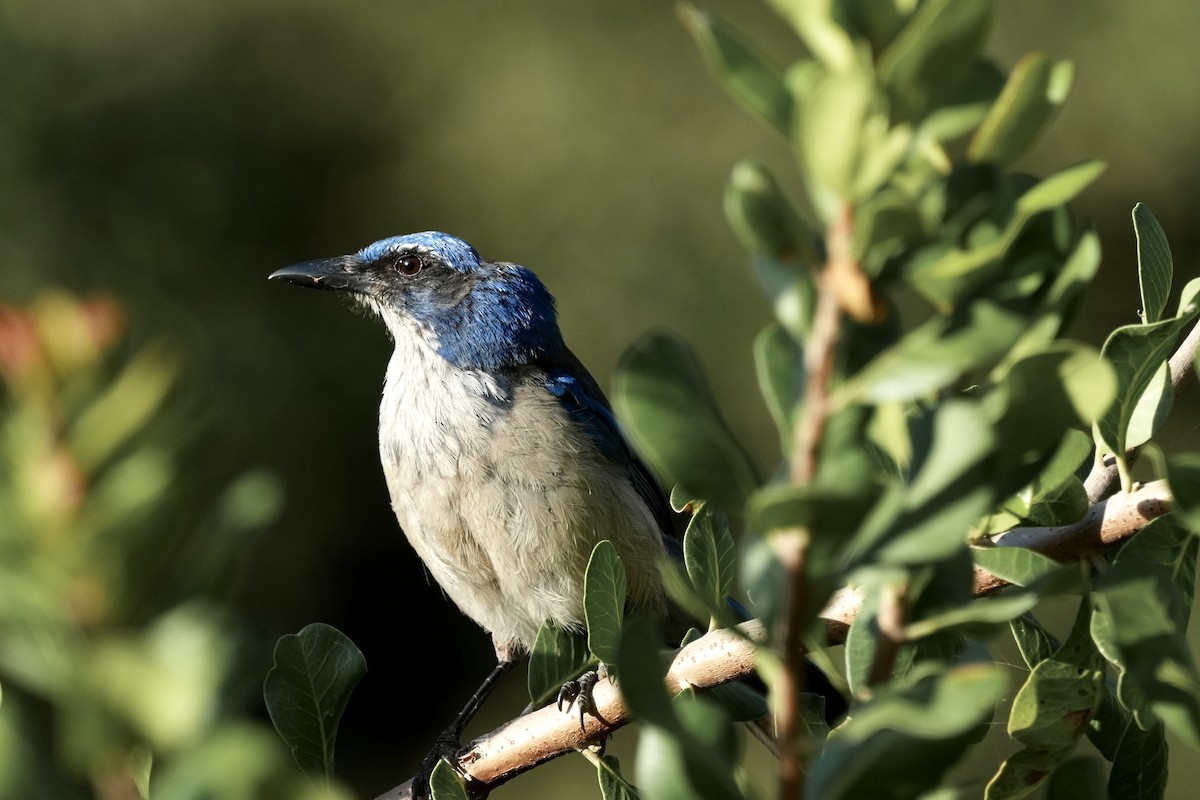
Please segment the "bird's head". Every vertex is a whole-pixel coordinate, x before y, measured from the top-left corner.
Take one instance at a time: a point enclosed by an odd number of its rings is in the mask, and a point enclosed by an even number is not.
[[[557,354],[564,347],[558,326],[552,296],[531,271],[513,264],[486,261],[465,241],[441,232],[422,232],[383,239],[349,255],[306,262],[278,270],[269,278],[305,287],[346,292],[381,317],[395,337],[418,335],[453,365],[469,369],[491,369],[519,365]]]

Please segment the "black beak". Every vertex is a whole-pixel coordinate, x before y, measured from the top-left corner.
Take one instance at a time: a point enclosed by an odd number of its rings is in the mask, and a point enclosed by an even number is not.
[[[356,256],[340,256],[336,257],[309,261],[282,268],[269,275],[269,280],[276,280],[299,286],[324,290],[363,291],[366,287],[366,276],[362,270],[363,264]]]

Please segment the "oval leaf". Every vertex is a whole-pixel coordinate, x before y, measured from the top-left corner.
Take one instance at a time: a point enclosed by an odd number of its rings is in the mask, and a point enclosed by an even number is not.
[[[1143,321],[1150,323],[1159,321],[1162,317],[1171,288],[1173,268],[1172,257],[1165,233],[1149,208],[1139,202],[1133,209],[1133,220],[1137,241],[1138,269]]]
[[[729,92],[750,110],[785,134],[789,131],[792,118],[792,97],[785,84],[781,71],[767,63],[738,37],[728,26],[711,15],[688,5],[681,5],[679,16],[697,44],[708,66]]]
[[[759,483],[757,473],[745,452],[734,438],[717,410],[697,361],[689,348],[675,337],[662,333],[645,336],[625,352],[618,369],[614,402],[638,449],[665,483],[682,484],[688,497],[707,500],[730,513],[740,514],[746,499]]]
[[[274,653],[274,666],[267,674],[264,684],[264,701],[273,724],[291,751],[296,762],[306,774],[315,777],[332,777],[335,741],[339,722],[353,688],[366,672],[365,658],[351,640],[334,627],[320,623],[314,623],[304,627],[298,634],[285,635],[278,640]]]
[[[1017,200],[1016,209],[1019,214],[1028,216],[1067,204],[1077,196],[1104,172],[1106,165],[1103,161],[1093,159],[1067,168],[1045,179],[1030,189]]]
[[[575,632],[562,630],[547,622],[541,626],[529,657],[527,684],[530,700],[534,706],[539,706],[549,701],[567,681],[574,679],[584,672],[592,660],[584,635]]]
[[[1030,53],[1018,62],[999,96],[972,139],[968,151],[969,159],[977,163],[989,162],[1005,167],[1018,159],[1035,142],[1066,100],[1073,78],[1073,65],[1069,62],[1054,62],[1042,53]]]
[[[622,627],[627,588],[627,579],[625,569],[612,542],[603,540],[594,547],[588,563],[585,579],[584,611],[588,633],[588,648],[597,659],[610,664],[615,663]]]

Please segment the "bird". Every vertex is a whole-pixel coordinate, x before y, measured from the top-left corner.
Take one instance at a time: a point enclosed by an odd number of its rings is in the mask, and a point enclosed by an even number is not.
[[[601,387],[563,341],[553,297],[532,271],[513,263],[485,260],[467,241],[445,233],[429,231],[385,238],[351,254],[305,262],[274,271],[269,279],[304,287],[341,292],[382,320],[395,345],[386,371],[379,413],[379,455],[398,525],[434,580],[459,609],[490,634],[498,663],[423,763],[417,777],[458,748],[462,730],[502,675],[532,649],[539,628],[547,622],[567,632],[584,630],[584,575],[592,549],[604,538],[613,543],[628,575],[628,609],[662,619],[670,613],[658,562],[678,546],[670,506],[654,477],[629,444]]]

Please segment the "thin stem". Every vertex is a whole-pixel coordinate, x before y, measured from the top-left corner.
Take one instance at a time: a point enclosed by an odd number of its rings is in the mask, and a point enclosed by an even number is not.
[[[817,278],[818,297],[811,333],[805,347],[806,380],[802,418],[796,429],[790,469],[791,482],[800,486],[812,483],[817,476],[821,446],[832,410],[830,397],[844,308],[857,315],[871,313],[870,287],[852,259],[853,206],[845,203],[828,227],[826,246],[827,260]],[[798,698],[803,690],[805,624],[809,599],[804,567],[811,533],[799,527],[774,533],[771,546],[788,574],[786,612],[780,619],[779,641],[782,645],[782,669],[774,687],[780,763],[779,797],[783,800],[799,800],[804,797],[803,730]]]

